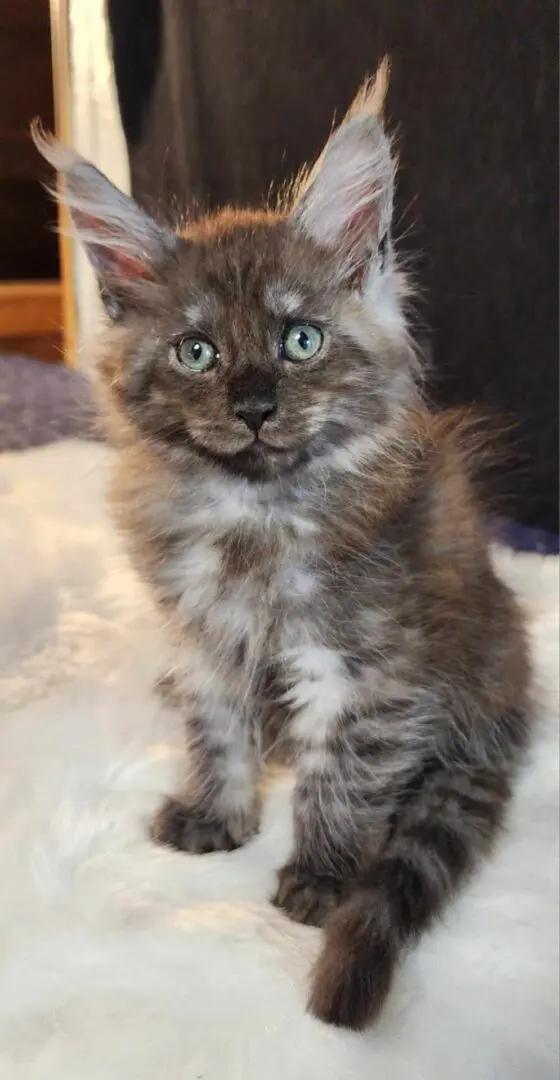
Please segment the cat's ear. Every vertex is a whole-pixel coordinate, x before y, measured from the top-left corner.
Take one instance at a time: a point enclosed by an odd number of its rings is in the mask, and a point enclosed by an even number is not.
[[[159,269],[173,253],[176,243],[176,236],[152,220],[133,199],[125,195],[117,188],[92,164],[51,136],[43,133],[35,124],[32,130],[33,141],[42,155],[57,171],[64,181],[62,190],[53,192],[56,198],[68,207],[74,232],[83,245],[97,275],[102,296],[109,315],[113,318],[118,317],[123,306],[138,293],[138,286],[157,279]]]
[[[389,73],[388,61],[384,59],[375,78],[365,82],[342,123],[332,134],[316,164],[304,180],[292,211],[292,218],[298,227],[318,243],[336,253],[342,275],[360,281],[374,257],[381,269],[385,263],[392,216],[395,167],[390,142],[383,129],[382,114]]]

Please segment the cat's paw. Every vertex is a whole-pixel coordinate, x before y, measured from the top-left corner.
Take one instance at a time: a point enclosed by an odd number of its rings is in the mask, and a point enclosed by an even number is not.
[[[201,854],[222,851],[233,851],[243,843],[243,837],[238,831],[231,828],[228,822],[204,813],[177,800],[169,799],[158,813],[152,824],[151,835],[156,842],[174,847],[179,850],[197,854]]]
[[[308,925],[322,927],[326,919],[341,901],[343,892],[343,883],[334,877],[308,871],[292,862],[285,865],[278,873],[277,889],[272,899],[274,906],[281,908],[292,920]]]

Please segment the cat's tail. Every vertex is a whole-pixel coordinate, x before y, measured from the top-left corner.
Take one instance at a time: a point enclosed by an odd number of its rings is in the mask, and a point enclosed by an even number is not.
[[[358,1031],[375,1020],[386,1001],[398,962],[404,950],[429,927],[489,845],[499,826],[509,793],[509,778],[502,772],[471,772],[439,768],[435,770],[402,810],[384,849],[362,872],[351,894],[329,918],[325,926],[326,942],[315,969],[309,1006],[311,1012],[321,1020]]]

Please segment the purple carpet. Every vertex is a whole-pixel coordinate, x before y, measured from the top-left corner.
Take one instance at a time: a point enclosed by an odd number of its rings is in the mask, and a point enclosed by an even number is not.
[[[58,365],[16,355],[0,355],[0,451],[25,449],[69,438],[97,438],[94,407],[88,381],[78,373]]]

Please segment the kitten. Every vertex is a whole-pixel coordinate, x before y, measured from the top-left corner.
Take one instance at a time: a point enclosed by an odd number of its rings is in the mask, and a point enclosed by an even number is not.
[[[197,853],[236,849],[259,828],[259,758],[271,723],[290,738],[295,760],[294,852],[279,874],[273,902],[295,920],[325,928],[325,946],[313,976],[310,1010],[324,1021],[358,1029],[374,1020],[384,1005],[399,958],[441,912],[491,845],[502,822],[517,762],[528,737],[528,659],[520,616],[513,598],[494,573],[455,426],[430,414],[421,400],[419,366],[405,321],[406,283],[397,265],[390,232],[395,164],[379,117],[380,83],[367,83],[288,206],[277,212],[228,210],[190,222],[177,234],[159,225],[87,162],[49,139],[35,135],[44,156],[62,172],[73,222],[98,275],[108,318],[96,368],[119,454],[113,488],[114,509],[138,570],[151,584],[182,649],[169,691],[183,712],[190,748],[184,788],[162,808],[153,829],[158,841]]]

